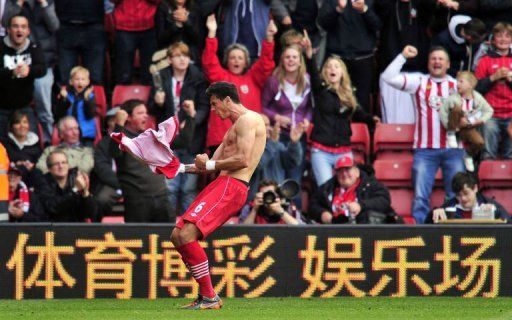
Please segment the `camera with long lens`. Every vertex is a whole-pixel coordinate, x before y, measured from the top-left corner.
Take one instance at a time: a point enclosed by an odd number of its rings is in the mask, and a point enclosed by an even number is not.
[[[287,179],[278,186],[275,191],[270,190],[263,193],[262,198],[263,196],[263,202],[265,206],[268,206],[275,202],[278,197],[281,198],[282,202],[281,204],[284,209],[287,210],[291,203],[291,199],[292,199],[300,192],[300,187],[297,181],[291,179]]]

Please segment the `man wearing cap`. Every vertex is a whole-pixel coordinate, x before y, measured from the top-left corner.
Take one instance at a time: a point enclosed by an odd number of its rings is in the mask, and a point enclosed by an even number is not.
[[[310,217],[320,223],[327,224],[356,223],[397,223],[397,216],[391,206],[390,194],[386,187],[375,179],[372,168],[360,165],[355,165],[352,155],[346,155],[340,157],[335,163],[334,169],[335,171],[335,176],[319,187],[318,191],[314,194],[311,200],[310,211]]]

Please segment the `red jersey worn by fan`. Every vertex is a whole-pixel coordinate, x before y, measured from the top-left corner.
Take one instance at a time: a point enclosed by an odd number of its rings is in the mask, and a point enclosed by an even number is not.
[[[232,82],[238,89],[240,96],[241,103],[248,108],[258,113],[262,113],[261,98],[261,92],[266,80],[271,74],[275,66],[273,58],[274,48],[274,42],[263,41],[260,58],[252,65],[248,71],[240,75],[236,75],[223,68],[217,56],[218,42],[217,38],[207,38],[202,58],[202,62],[205,74],[209,82],[224,81]],[[214,113],[210,113],[208,124],[208,132],[206,140],[207,147],[216,146],[220,144],[224,135],[232,124],[228,119],[222,119]]]

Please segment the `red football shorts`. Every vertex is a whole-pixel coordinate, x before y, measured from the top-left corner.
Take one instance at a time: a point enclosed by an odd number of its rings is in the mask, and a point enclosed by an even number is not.
[[[181,229],[186,222],[194,224],[201,232],[204,239],[215,230],[221,226],[241,209],[247,199],[248,187],[244,182],[229,176],[219,176],[212,182],[201,192],[183,215],[177,220],[176,227]]]

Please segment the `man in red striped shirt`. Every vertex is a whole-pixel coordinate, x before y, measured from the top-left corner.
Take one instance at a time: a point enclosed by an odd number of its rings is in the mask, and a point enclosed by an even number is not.
[[[456,80],[447,74],[450,64],[449,55],[443,47],[433,47],[430,51],[428,61],[429,74],[407,73],[400,72],[407,60],[415,57],[418,53],[416,47],[406,46],[403,50],[387,68],[382,75],[383,80],[397,89],[410,93],[414,97],[415,111],[414,157],[412,172],[415,195],[412,207],[412,211],[417,223],[423,223],[430,209],[430,197],[435,180],[436,173],[440,166],[443,174],[446,195],[449,199],[454,196],[451,186],[451,181],[456,173],[465,171],[463,160],[463,150],[460,145],[456,148],[449,148],[447,144],[447,134],[439,118],[439,110],[446,98],[456,91]]]
[[[503,158],[512,159],[512,145],[510,137],[506,133],[507,128],[511,122],[512,116],[512,25],[508,23],[499,23],[493,28],[492,48],[479,62],[475,71],[475,75],[478,79],[477,91],[484,95],[484,96],[494,110],[494,114],[492,118],[484,124],[484,132],[485,148],[483,155],[483,159],[496,159],[500,148],[499,142],[501,141],[503,153]]]

